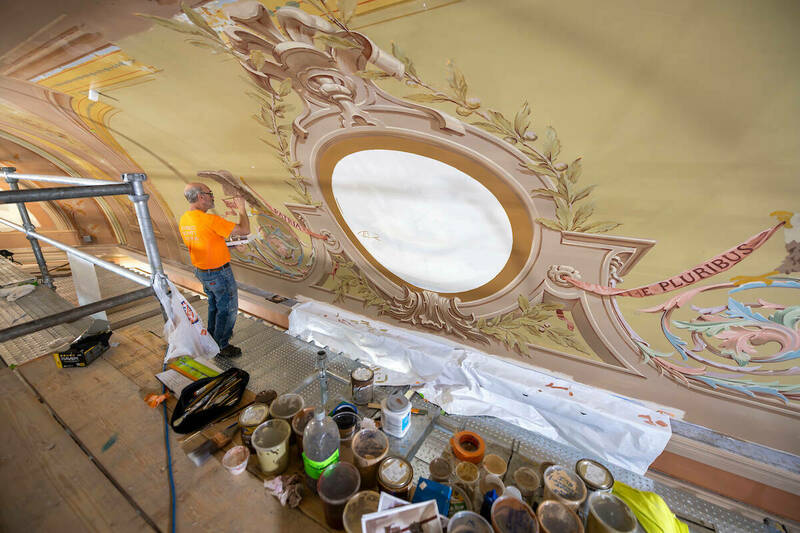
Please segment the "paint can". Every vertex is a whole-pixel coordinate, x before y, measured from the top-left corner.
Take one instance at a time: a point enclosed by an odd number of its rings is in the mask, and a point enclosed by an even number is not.
[[[244,446],[253,449],[251,442],[252,435],[256,428],[268,418],[269,412],[269,408],[266,404],[258,403],[254,403],[243,410],[239,417],[239,423],[241,434],[241,439]]]
[[[257,453],[262,472],[268,475],[278,475],[287,469],[289,461],[289,439],[291,435],[291,428],[285,420],[279,419],[270,419],[258,426],[252,436],[252,444]]]
[[[351,397],[353,402],[358,405],[365,405],[373,401],[374,395],[374,373],[370,368],[364,367],[360,367],[353,370],[350,375],[351,387]]]
[[[410,488],[413,477],[413,468],[411,464],[402,458],[396,457],[387,457],[379,464],[378,471],[378,484],[381,490],[399,498],[404,499],[408,501]]]
[[[614,478],[610,471],[603,465],[596,461],[589,459],[580,459],[575,466],[575,471],[584,483],[590,492],[611,492],[614,484]]]
[[[566,468],[560,465],[554,465],[547,468],[544,473],[543,480],[544,489],[542,497],[546,500],[558,500],[572,510],[576,511],[586,499],[587,494],[587,490],[585,485],[578,475]]]
[[[378,465],[386,456],[389,450],[389,441],[385,434],[379,430],[375,429],[364,429],[357,432],[353,437],[351,446],[353,455],[353,461],[361,474],[362,484],[362,488],[372,488],[376,486]]]
[[[343,516],[344,529],[348,533],[362,533],[361,516],[372,513],[377,511],[380,497],[379,493],[374,491],[361,491],[351,498],[345,506]]]
[[[344,528],[343,516],[346,504],[360,489],[360,475],[356,467],[349,463],[338,462],[326,468],[320,476],[317,482],[317,492],[323,502],[324,513],[326,524],[333,529],[340,530]]]
[[[537,508],[537,517],[542,533],[583,533],[584,530],[582,522],[576,513],[572,511],[561,502],[554,500],[546,500],[539,504]]]
[[[633,533],[637,527],[637,520],[630,507],[612,493],[594,492],[589,497],[587,506],[588,514],[586,529],[586,533]]]
[[[350,463],[354,463],[354,458],[352,448],[352,441],[355,433],[359,431],[361,420],[358,415],[350,412],[340,412],[333,415],[332,418],[336,424],[339,430],[340,442],[339,446],[340,456],[339,460]]]
[[[397,438],[403,438],[408,431],[410,424],[411,403],[404,395],[396,394],[384,399],[381,403],[381,422],[383,431]]]

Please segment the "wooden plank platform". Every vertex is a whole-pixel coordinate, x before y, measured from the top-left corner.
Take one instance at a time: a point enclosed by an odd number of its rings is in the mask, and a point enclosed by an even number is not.
[[[0,463],[0,531],[140,531],[150,529],[137,511],[90,460],[23,382],[9,368],[1,368],[0,373],[0,415],[4,435]]]
[[[169,527],[169,490],[165,468],[163,415],[161,409],[151,409],[142,400],[147,393],[160,390],[154,376],[160,369],[164,351],[164,342],[154,335],[134,327],[112,336],[112,342],[120,343],[86,368],[58,369],[51,358],[45,357],[24,364],[17,369],[108,474],[159,530],[167,531]],[[217,460],[210,460],[198,468],[187,458],[174,434],[170,432],[177,501],[177,530],[218,530],[264,531],[301,530],[305,533],[326,530],[301,512],[283,508],[275,498],[266,493],[261,480],[250,475],[231,476]]]

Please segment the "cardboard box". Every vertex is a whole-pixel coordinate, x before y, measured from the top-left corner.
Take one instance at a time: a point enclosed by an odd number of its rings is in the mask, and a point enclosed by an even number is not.
[[[95,320],[90,327],[75,339],[66,349],[53,353],[54,360],[59,368],[79,367],[85,367],[95,360],[109,348],[109,339],[113,332],[108,329],[109,325],[108,322],[103,320]]]

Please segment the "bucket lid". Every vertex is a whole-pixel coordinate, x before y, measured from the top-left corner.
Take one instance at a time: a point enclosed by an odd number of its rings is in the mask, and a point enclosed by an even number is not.
[[[413,468],[410,463],[398,457],[388,457],[381,462],[378,469],[378,473],[379,479],[384,486],[390,489],[402,489],[410,483],[413,477]]]
[[[402,412],[410,408],[410,401],[403,395],[396,395],[389,396],[385,401],[386,408],[390,411],[397,413]]]
[[[507,467],[507,462],[499,456],[495,454],[485,454],[483,461],[484,468],[490,473],[495,474],[501,476],[506,473]]]
[[[256,428],[252,435],[252,443],[254,447],[264,449],[271,448],[280,444],[289,438],[291,431],[289,424],[285,420],[279,419],[271,419],[264,422]]]
[[[614,483],[614,478],[610,471],[604,466],[598,462],[590,459],[585,458],[578,461],[575,466],[575,470],[578,475],[590,489],[603,491],[611,489]]]
[[[242,411],[239,420],[240,424],[244,426],[251,426],[261,424],[268,416],[269,408],[266,404],[258,403],[254,403]]]
[[[301,395],[289,393],[290,394],[283,394],[274,400],[270,407],[270,413],[275,418],[282,418],[284,419],[293,417],[298,412],[304,408],[304,400]]]
[[[344,462],[337,462],[327,467],[320,476],[317,482],[317,486],[318,494],[324,502],[333,505],[345,504],[360,488],[360,474],[358,470],[354,465]]]

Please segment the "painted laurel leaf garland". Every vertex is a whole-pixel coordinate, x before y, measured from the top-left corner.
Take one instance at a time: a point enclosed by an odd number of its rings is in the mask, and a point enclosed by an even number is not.
[[[246,93],[259,103],[260,111],[252,117],[273,136],[273,140],[260,139],[275,152],[278,160],[284,167],[288,175],[286,182],[294,192],[291,198],[299,204],[314,205],[308,190],[308,180],[299,173],[300,163],[292,158],[289,143],[292,129],[290,123],[284,121],[286,114],[295,110],[284,100],[292,91],[291,79],[287,78],[278,84],[277,88],[272,87],[272,91],[266,91],[261,87],[253,85],[254,91]],[[201,15],[182,2],[181,9],[190,22],[147,15],[141,15],[171,30],[189,35],[188,42],[193,45],[210,49],[214,53],[222,53],[238,61],[243,58],[209,25]],[[262,51],[254,50],[248,58],[256,68],[260,69],[268,59]]]
[[[800,385],[781,382],[782,376],[800,376],[800,367],[794,366],[787,368],[780,364],[800,358],[800,305],[785,306],[760,299],[754,303],[743,303],[730,295],[758,288],[800,289],[800,279],[784,277],[777,281],[747,283],[738,288],[732,283],[718,284],[686,291],[651,311],[662,311],[661,324],[663,333],[682,361],[692,365],[675,362],[672,353],[657,352],[642,342],[638,343],[644,361],[674,379],[687,385],[691,383],[740,393],[752,397],[774,397],[786,403],[800,400]],[[672,321],[672,326],[689,332],[691,345],[676,334],[670,327],[670,319],[676,309],[686,306],[697,294],[729,288],[727,304],[711,308],[691,307],[700,314],[694,320]],[[768,355],[759,354],[759,348],[773,346],[777,342],[778,350]],[[765,316],[754,309],[769,313]]]
[[[529,171],[540,177],[547,177],[554,188],[539,188],[531,191],[531,195],[551,198],[556,205],[556,219],[537,218],[537,222],[553,230],[602,233],[618,228],[619,223],[607,221],[595,222],[590,220],[594,212],[594,204],[587,200],[596,185],[581,188],[578,184],[582,171],[582,165],[580,157],[569,164],[557,162],[562,146],[555,129],[551,126],[546,126],[540,147],[533,145],[539,136],[531,130],[531,109],[526,101],[511,121],[500,112],[493,109],[481,109],[481,99],[468,95],[468,85],[463,74],[453,63],[449,62],[448,90],[438,89],[422,80],[417,72],[413,62],[396,44],[392,43],[392,54],[406,66],[404,78],[406,85],[421,88],[427,92],[404,95],[406,99],[424,103],[449,103],[455,105],[457,114],[465,118],[473,115],[481,119],[470,123],[502,138],[519,149],[530,160],[523,165]],[[392,78],[388,73],[374,70],[361,72],[362,77],[375,80]]]
[[[491,337],[524,355],[529,355],[528,346],[545,338],[556,344],[587,353],[586,349],[574,332],[568,329],[554,326],[560,318],[556,313],[561,307],[554,304],[532,303],[521,294],[518,301],[519,309],[489,319],[463,315],[457,308],[457,302],[428,291],[408,291],[399,298],[388,296],[375,285],[345,256],[332,254],[334,269],[330,276],[336,303],[348,296],[361,300],[364,305],[399,320],[450,333],[462,338],[485,342]],[[513,124],[497,111],[481,109],[480,100],[467,96],[467,83],[459,70],[451,65],[450,94],[436,90],[421,80],[413,64],[397,46],[393,45],[393,55],[405,65],[405,82],[426,89],[428,93],[406,96],[411,100],[426,102],[450,102],[457,106],[456,112],[464,118],[474,114],[482,119],[474,124],[500,136],[520,149],[531,160],[525,167],[540,176],[547,176],[554,184],[554,189],[536,189],[532,194],[549,196],[557,204],[557,220],[537,219],[544,225],[556,230],[605,232],[619,225],[609,222],[589,223],[593,208],[586,200],[594,186],[576,190],[580,171],[580,159],[569,165],[555,162],[562,146],[552,126],[546,129],[544,146],[539,150],[531,144],[538,138],[530,129],[530,109],[527,102],[516,116]],[[276,83],[268,79],[268,85],[249,93],[260,105],[260,113],[252,117],[273,135],[274,141],[261,139],[274,151],[291,178],[285,181],[294,191],[293,199],[303,204],[312,204],[307,181],[299,172],[300,163],[292,158],[289,144],[293,127],[283,119],[294,109],[284,101],[292,92],[291,77]],[[190,36],[189,42],[232,57],[245,66],[260,71],[270,59],[262,50],[254,49],[245,57],[224,39],[196,12],[183,3],[181,7],[189,22],[147,16],[160,24]],[[337,17],[324,0],[308,0],[331,24],[340,30],[338,34],[316,33],[313,41],[320,49],[349,49],[359,47],[356,37],[347,26],[355,12],[356,0],[339,0]],[[358,73],[363,77],[373,79],[391,77],[387,72],[366,70]]]

